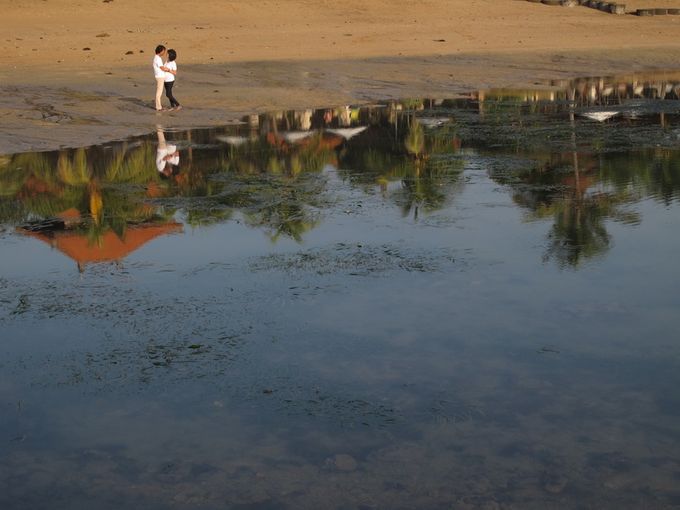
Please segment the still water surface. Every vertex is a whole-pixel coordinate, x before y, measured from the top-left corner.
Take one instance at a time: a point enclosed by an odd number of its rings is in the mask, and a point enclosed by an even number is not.
[[[680,103],[671,83],[662,88],[616,85],[606,94],[602,82],[549,95],[498,90],[467,99],[394,101],[372,106],[275,113],[250,117],[238,126],[181,132],[159,130],[149,136],[90,148],[1,156],[0,170],[0,509],[155,508],[680,508],[680,306],[678,256],[680,252]]]

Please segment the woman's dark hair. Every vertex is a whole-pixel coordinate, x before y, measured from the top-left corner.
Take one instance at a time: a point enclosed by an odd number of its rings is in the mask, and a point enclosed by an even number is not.
[[[173,49],[169,49],[167,53],[169,62],[170,61],[174,61],[175,60],[177,55],[175,50]]]
[[[166,49],[165,46],[161,45],[158,45],[155,50],[155,52],[157,55],[164,51]]]
[[[177,175],[179,175],[180,171],[179,167],[170,163],[171,162],[167,161],[163,171],[159,172],[160,179],[166,180]]]

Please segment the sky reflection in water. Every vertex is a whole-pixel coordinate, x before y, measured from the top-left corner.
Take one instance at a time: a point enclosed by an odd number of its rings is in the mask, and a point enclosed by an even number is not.
[[[584,508],[664,508],[680,504],[680,423],[677,270],[680,169],[678,100],[675,83],[626,84],[582,80],[546,97],[537,92],[491,91],[469,99],[400,101],[366,107],[278,113],[251,117],[238,127],[164,133],[92,148],[5,156],[0,161],[0,323],[1,331],[0,507],[5,508],[313,508]]]

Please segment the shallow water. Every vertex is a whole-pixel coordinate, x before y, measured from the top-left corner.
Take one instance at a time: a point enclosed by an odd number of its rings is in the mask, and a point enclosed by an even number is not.
[[[680,369],[678,273],[674,256],[680,252],[680,117],[674,88],[594,94],[578,86],[550,97],[504,90],[467,99],[394,101],[366,107],[278,113],[250,117],[240,126],[182,132],[165,132],[97,147],[5,156],[0,161],[0,508],[679,508],[680,502]],[[616,112],[601,123],[591,113]]]

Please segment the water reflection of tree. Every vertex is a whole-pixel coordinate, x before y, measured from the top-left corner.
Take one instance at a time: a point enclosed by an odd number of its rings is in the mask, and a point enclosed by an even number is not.
[[[548,237],[549,243],[544,258],[546,260],[554,259],[562,266],[576,267],[583,260],[605,253],[610,247],[610,237],[603,223],[610,205],[607,197],[588,198],[571,194],[553,203],[552,212],[554,222]]]
[[[443,208],[462,186],[461,174],[464,164],[459,151],[460,146],[455,128],[450,126],[432,130],[426,130],[411,110],[403,113],[388,110],[382,124],[373,125],[359,137],[348,142],[346,149],[342,151],[340,161],[341,173],[353,183],[370,191],[376,185],[398,205],[405,216],[413,212],[416,216],[419,210],[430,212]],[[388,191],[390,182],[399,182],[400,186],[396,191]]]
[[[634,223],[639,221],[639,216],[623,207],[635,200],[628,189],[617,189],[605,181],[599,171],[599,161],[574,153],[562,155],[553,155],[535,167],[506,175],[501,174],[494,176],[497,181],[509,185],[513,190],[513,201],[529,210],[528,220],[552,218],[553,224],[548,235],[548,244],[544,257],[545,261],[553,259],[561,266],[575,267],[585,260],[605,253],[610,247],[611,239],[606,227],[606,220]]]
[[[90,150],[82,149],[60,151],[56,153],[28,153],[12,156],[0,172],[0,186],[2,190],[1,202],[14,204],[14,213],[11,218],[3,217],[3,221],[37,221],[56,217],[72,223],[72,228],[84,230],[94,243],[103,231],[111,228],[122,237],[128,224],[160,219],[158,212],[140,199],[131,199],[127,187],[142,186],[155,177],[152,150],[148,143],[130,147],[124,144],[104,156],[100,148]]]
[[[201,204],[184,204],[191,221],[202,222],[215,218],[214,211],[240,210],[248,224],[266,230],[274,241],[283,236],[300,240],[303,234],[318,224],[318,211],[322,206],[324,180],[318,176],[325,166],[341,167],[341,174],[349,176],[350,181],[361,186],[387,188],[388,182],[399,181],[402,188],[389,194],[406,212],[419,206],[426,210],[438,209],[445,204],[458,180],[462,164],[458,154],[459,144],[454,130],[425,130],[414,115],[414,111],[422,109],[422,99],[378,109],[354,110],[347,108],[314,112],[280,112],[249,118],[250,130],[238,136],[212,135],[225,140],[225,145],[197,153],[183,172],[211,168],[201,176],[205,184],[191,189],[178,187],[177,194],[194,195],[200,189],[205,192]],[[321,126],[345,126],[355,122],[367,127],[361,134],[347,138],[326,129],[311,130],[314,124]],[[195,183],[202,181],[196,177],[189,179]]]
[[[300,242],[303,234],[318,225],[318,216],[314,211],[321,206],[320,197],[323,191],[323,181],[318,175],[326,165],[336,163],[336,154],[334,148],[340,142],[321,133],[312,133],[301,142],[291,143],[270,131],[267,136],[254,138],[242,145],[228,148],[228,152],[220,158],[219,172],[212,177],[222,183],[221,191],[212,199],[221,206],[241,210],[248,225],[266,230],[274,242],[284,235]]]
[[[264,206],[257,207],[255,210],[245,211],[246,222],[251,226],[263,228],[267,231],[271,240],[275,242],[282,236],[288,237],[298,242],[302,242],[302,236],[316,226],[319,222],[318,216],[310,212],[300,198],[298,192],[289,189],[278,195],[275,200]],[[309,193],[308,189],[301,193]]]
[[[678,153],[670,150],[638,150],[635,145],[645,141],[640,138],[651,129],[655,134],[659,129],[651,119],[645,118],[635,122],[627,118],[616,122],[626,129],[612,129],[607,124],[577,123],[574,113],[574,91],[564,103],[540,101],[529,102],[525,99],[502,96],[497,104],[493,99],[484,104],[483,115],[472,117],[463,132],[467,134],[477,133],[476,145],[482,153],[502,156],[510,153],[519,158],[535,161],[531,170],[514,171],[505,169],[492,172],[493,179],[512,187],[514,201],[529,210],[529,218],[553,218],[553,223],[549,235],[545,258],[555,260],[562,266],[576,266],[586,259],[605,253],[610,247],[611,239],[606,228],[606,220],[637,224],[641,217],[625,208],[642,196],[650,196],[668,203],[678,197]]]
[[[172,134],[182,148],[182,163],[179,173],[161,179],[154,165],[155,142],[148,139],[80,150],[18,155],[0,159],[0,220],[14,222],[62,216],[75,210],[82,220],[75,228],[88,228],[94,241],[109,229],[123,236],[128,225],[162,219],[181,211],[189,224],[200,225],[222,222],[240,213],[248,225],[265,230],[274,241],[283,236],[298,240],[318,223],[325,190],[324,166],[334,166],[349,183],[372,194],[378,190],[408,215],[437,210],[445,206],[463,185],[461,143],[498,160],[518,157],[537,162],[530,171],[491,173],[494,179],[512,186],[515,201],[530,211],[530,218],[554,217],[547,256],[567,265],[608,250],[609,242],[604,220],[640,221],[622,209],[633,193],[649,195],[668,203],[678,197],[679,155],[671,150],[621,151],[621,143],[633,144],[634,139],[614,139],[605,125],[575,129],[573,110],[567,123],[564,114],[571,107],[567,104],[530,103],[506,94],[496,103],[488,97],[477,102],[411,100],[389,103],[383,107],[273,113],[250,117],[247,125],[235,128],[217,128]],[[578,153],[594,148],[604,153],[597,160]],[[618,152],[608,153],[612,142]]]
[[[423,127],[414,115],[410,117],[407,117],[408,123],[408,127],[404,142],[404,146],[407,153],[418,161],[425,156],[424,152],[425,148],[425,133]],[[419,168],[417,164],[416,168]]]
[[[6,158],[0,170],[0,221],[13,223],[40,222],[47,219],[61,219],[59,223],[49,222],[50,229],[57,225],[81,232],[95,245],[105,232],[113,230],[122,238],[128,225],[170,218],[180,207],[191,225],[225,221],[238,209],[243,213],[248,224],[266,229],[274,240],[283,235],[300,240],[303,233],[314,227],[318,221],[317,216],[308,210],[318,202],[319,188],[310,186],[303,176],[309,173],[318,173],[326,163],[335,159],[335,153],[322,136],[315,136],[305,143],[294,147],[267,143],[266,139],[259,139],[247,147],[189,152],[184,158],[181,172],[167,179],[160,178],[155,165],[155,144],[150,141],[115,145],[106,149],[98,147],[50,153],[27,153]]]
[[[680,198],[680,151],[657,148],[621,154],[613,154],[603,158],[600,171],[601,178],[619,190],[633,190],[641,196],[648,196],[667,205]]]

